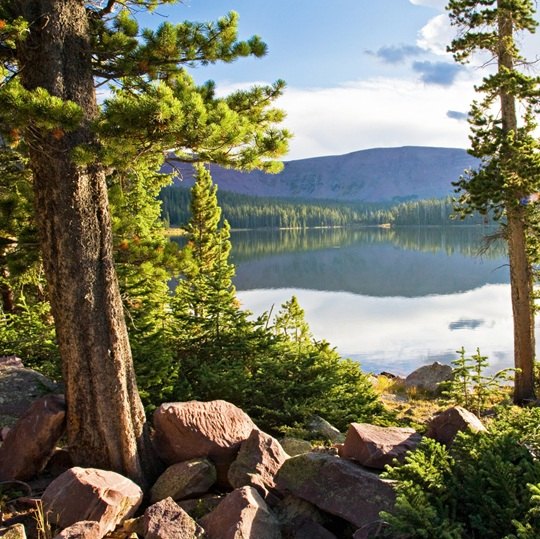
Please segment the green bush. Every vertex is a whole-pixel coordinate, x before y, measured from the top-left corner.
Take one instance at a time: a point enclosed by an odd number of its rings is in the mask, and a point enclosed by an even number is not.
[[[449,450],[428,437],[424,439],[417,450],[407,456],[403,465],[388,469],[386,477],[397,480],[397,502],[393,513],[384,515],[390,525],[390,537],[395,538],[462,538],[495,539],[509,538],[528,539],[540,536],[533,531],[539,520],[540,504],[540,466],[535,449],[539,441],[540,409],[518,411],[513,409],[504,411],[491,425],[489,433],[460,433]]]

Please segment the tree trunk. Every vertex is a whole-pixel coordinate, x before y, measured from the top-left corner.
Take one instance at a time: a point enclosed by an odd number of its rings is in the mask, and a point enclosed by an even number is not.
[[[100,165],[78,166],[71,160],[71,152],[77,145],[92,145],[96,142],[90,128],[91,122],[98,114],[90,54],[88,17],[83,0],[15,0],[19,14],[31,23],[29,35],[18,49],[21,78],[26,89],[44,88],[52,95],[77,103],[85,113],[84,121],[77,130],[63,135],[57,131],[52,134],[30,126],[27,133],[36,200],[36,218],[39,228],[45,272],[50,290],[50,297],[62,359],[67,403],[67,433],[70,452],[78,465],[98,467],[117,471],[144,485],[154,461],[145,423],[144,411],[138,394],[119,289],[113,262],[111,225],[105,175]]]
[[[535,399],[534,380],[535,339],[532,268],[527,255],[526,218],[524,208],[519,205],[519,201],[525,194],[516,189],[511,191],[506,204],[511,291],[514,329],[514,363],[517,370],[514,387],[514,403],[521,404]],[[497,0],[499,45],[498,60],[498,69],[502,76],[514,69],[514,51],[509,47],[513,42],[513,22],[510,11],[501,7],[502,0]],[[503,134],[508,137],[511,133],[517,133],[518,128],[515,97],[510,90],[502,86],[500,93],[501,115]],[[511,148],[507,149],[503,146],[501,153],[502,163],[511,162],[514,156]]]
[[[526,236],[523,209],[518,207],[507,211],[508,228],[508,246],[510,266],[510,277],[514,332],[514,363],[517,370],[515,377],[513,399],[516,404],[522,404],[535,400],[534,375],[535,345],[533,303],[533,284],[531,266],[527,256],[526,245]]]

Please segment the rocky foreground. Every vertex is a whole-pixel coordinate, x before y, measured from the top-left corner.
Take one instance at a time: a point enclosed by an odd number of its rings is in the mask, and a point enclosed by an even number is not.
[[[40,507],[58,538],[100,539],[104,537],[158,539],[247,539],[319,539],[376,537],[384,526],[378,513],[392,509],[395,497],[393,483],[380,477],[380,472],[395,459],[402,460],[407,452],[418,445],[422,437],[412,429],[352,423],[342,442],[327,448],[312,450],[309,443],[287,439],[279,441],[260,430],[242,410],[225,401],[169,403],[161,405],[154,414],[154,446],[166,469],[147,493],[124,476],[110,471],[72,466],[68,451],[56,447],[63,433],[66,406],[62,395],[50,394],[36,399],[11,427],[3,429],[0,450],[0,487],[20,487],[21,493],[15,501],[1,502],[0,509],[12,505],[11,516],[0,521],[0,537],[21,538],[37,536],[16,510],[22,506]],[[448,444],[460,429],[485,429],[475,416],[460,408],[452,408],[431,419],[426,435]],[[20,365],[4,364],[0,378],[30,374]],[[320,419],[320,426],[331,439],[336,433]]]

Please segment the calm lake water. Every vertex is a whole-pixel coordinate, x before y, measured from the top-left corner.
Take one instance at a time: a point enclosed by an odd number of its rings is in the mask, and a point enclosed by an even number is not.
[[[493,370],[512,366],[512,326],[508,268],[504,245],[495,243],[481,255],[485,235],[494,230],[471,227],[447,228],[428,227],[399,229],[332,229],[297,231],[237,231],[232,234],[232,260],[236,266],[235,283],[242,306],[256,314],[278,307],[293,295],[297,296],[315,337],[329,341],[342,355],[359,361],[365,371],[378,372],[384,370],[405,375],[421,365],[437,361],[448,363],[457,356],[456,351],[463,346],[470,355],[479,347],[482,354],[488,356]]]

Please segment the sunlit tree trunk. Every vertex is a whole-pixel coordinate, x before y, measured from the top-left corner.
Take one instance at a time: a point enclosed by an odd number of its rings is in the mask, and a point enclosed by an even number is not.
[[[143,408],[138,395],[121,300],[113,262],[111,227],[104,169],[97,165],[79,166],[73,162],[71,152],[76,146],[96,144],[90,126],[98,112],[91,63],[88,20],[84,2],[77,0],[16,0],[14,4],[19,14],[31,23],[29,36],[17,49],[21,80],[27,89],[44,88],[52,95],[77,103],[84,112],[84,121],[76,131],[65,133],[58,130],[48,134],[30,125],[26,137],[29,142],[36,203],[36,221],[39,227],[43,258],[62,359],[67,403],[67,432],[69,448],[77,464],[111,469],[124,474],[140,483],[145,484],[145,474],[151,473],[151,455]]]

